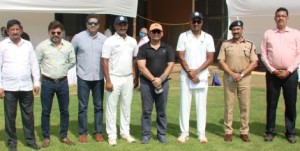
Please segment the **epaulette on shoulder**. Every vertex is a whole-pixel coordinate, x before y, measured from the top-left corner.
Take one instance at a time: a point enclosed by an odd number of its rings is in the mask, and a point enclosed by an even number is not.
[[[249,43],[253,44],[253,42],[249,40],[245,39],[245,42],[249,42]]]

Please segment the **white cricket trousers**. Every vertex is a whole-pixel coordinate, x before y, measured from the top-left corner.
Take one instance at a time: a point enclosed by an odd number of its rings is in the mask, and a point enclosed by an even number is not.
[[[121,77],[123,76],[116,76],[110,75],[110,78],[112,82],[113,86],[113,90],[112,92],[106,91],[106,130],[108,135],[108,139],[111,140],[117,139],[117,132],[116,119],[117,107],[119,99],[120,99],[120,135],[122,135],[126,136],[130,135],[130,121],[131,105],[133,93],[133,77],[132,75]]]
[[[181,81],[180,110],[179,120],[181,132],[181,135],[188,136],[189,136],[189,125],[190,113],[192,97],[193,91],[194,93],[194,97],[196,105],[197,126],[197,133],[198,137],[205,136],[206,120],[206,111],[207,97],[208,87],[197,89],[190,89],[188,85],[189,80],[183,80],[185,81]]]

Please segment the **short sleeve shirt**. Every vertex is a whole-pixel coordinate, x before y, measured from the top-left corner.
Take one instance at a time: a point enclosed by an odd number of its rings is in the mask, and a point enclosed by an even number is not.
[[[241,42],[239,43],[235,42],[231,39],[223,42],[217,59],[225,61],[227,65],[228,65],[230,69],[236,72],[241,72],[253,61],[258,60],[258,58],[256,52],[255,53],[256,48],[254,44],[252,42],[245,39]]]
[[[133,58],[137,56],[138,50],[137,43],[135,39],[127,35],[125,39],[116,33],[114,35],[110,37],[104,42],[102,50],[102,58],[110,59],[109,60],[109,73],[110,75],[121,76],[126,76],[132,74],[132,67]]]
[[[151,47],[150,43],[148,42],[139,48],[139,51],[137,57],[138,60],[146,60],[146,67],[154,77],[160,77],[164,72],[167,67],[169,62],[175,62],[175,56],[173,51],[170,46],[164,43],[161,43],[160,47],[156,50],[155,49]]]
[[[185,59],[190,69],[195,69],[201,66],[206,60],[207,56],[207,52],[215,52],[215,48],[213,39],[211,35],[203,31],[201,31],[201,35],[197,38],[192,32],[191,30],[188,31],[180,34],[177,45],[177,51],[184,51],[184,53]],[[186,72],[181,69],[181,77],[183,78],[187,78],[187,76]],[[207,76],[209,75],[208,69],[206,69],[202,72],[206,72]]]

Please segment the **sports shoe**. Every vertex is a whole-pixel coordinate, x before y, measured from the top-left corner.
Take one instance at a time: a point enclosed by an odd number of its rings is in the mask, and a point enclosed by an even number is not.
[[[112,139],[108,141],[110,147],[111,146],[116,146],[117,144],[117,143],[116,139]]]
[[[150,137],[148,136],[143,136],[141,142],[143,144],[148,144],[150,140]]]
[[[164,144],[168,143],[168,142],[167,138],[163,135],[158,135],[157,138],[159,142]]]
[[[122,135],[120,136],[124,139],[129,143],[133,143],[136,142],[135,138],[134,138],[130,135]]]
[[[189,137],[184,135],[180,135],[177,139],[178,142],[183,143],[185,143],[188,139],[189,141]]]
[[[203,144],[208,143],[208,141],[206,137],[207,136],[199,136],[198,141],[199,139],[199,142]]]
[[[80,143],[84,143],[84,144],[88,142],[87,136],[85,135],[79,135],[78,140]]]

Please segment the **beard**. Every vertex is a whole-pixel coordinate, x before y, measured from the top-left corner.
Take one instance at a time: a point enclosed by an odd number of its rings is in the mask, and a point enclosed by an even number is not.
[[[61,39],[61,38],[57,36],[54,36],[50,38],[52,43],[60,43]]]

